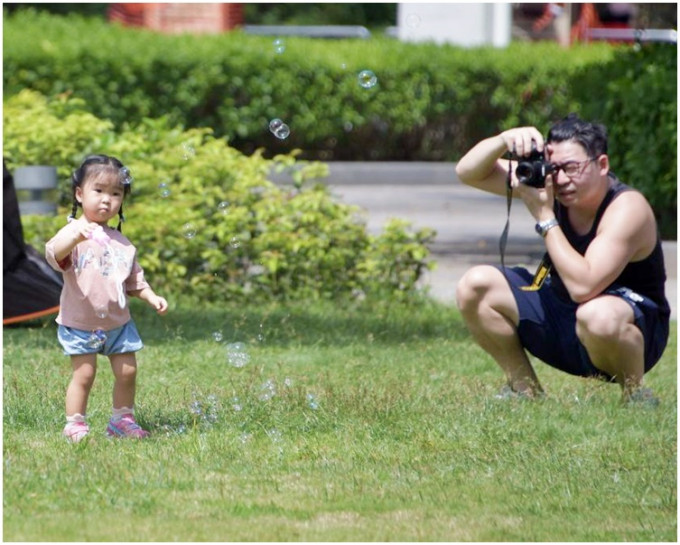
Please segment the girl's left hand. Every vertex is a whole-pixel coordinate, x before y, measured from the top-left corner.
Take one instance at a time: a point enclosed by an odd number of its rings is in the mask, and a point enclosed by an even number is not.
[[[150,305],[156,310],[159,315],[163,315],[167,312],[168,308],[168,304],[165,298],[158,296],[156,296],[154,300],[149,301]]]

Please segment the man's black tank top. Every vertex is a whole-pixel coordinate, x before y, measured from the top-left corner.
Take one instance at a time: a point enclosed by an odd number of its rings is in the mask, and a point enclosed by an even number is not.
[[[651,254],[641,261],[628,263],[620,275],[609,287],[626,287],[637,293],[648,297],[658,305],[662,315],[670,315],[670,308],[665,293],[666,272],[660,238],[657,234],[657,242]],[[617,177],[610,173],[610,182],[608,191],[596,214],[592,227],[586,235],[580,235],[573,230],[569,222],[566,208],[556,201],[555,206],[555,212],[561,228],[569,242],[580,254],[584,255],[590,243],[595,237],[601,219],[606,209],[616,197],[623,192],[634,189],[622,183]],[[551,274],[551,284],[561,298],[569,300],[569,295],[558,273],[553,267]]]

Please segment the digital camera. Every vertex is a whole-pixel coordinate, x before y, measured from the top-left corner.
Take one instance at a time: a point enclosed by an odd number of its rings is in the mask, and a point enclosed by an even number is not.
[[[543,153],[536,150],[532,141],[532,150],[529,156],[521,157],[517,157],[518,163],[515,172],[516,177],[520,183],[537,188],[544,188],[546,176],[554,172],[554,166],[545,160]]]

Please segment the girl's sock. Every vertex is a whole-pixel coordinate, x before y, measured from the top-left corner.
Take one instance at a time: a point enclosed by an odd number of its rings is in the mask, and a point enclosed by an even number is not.
[[[70,416],[66,415],[67,424],[81,423],[85,423],[86,421],[86,416],[79,413]]]
[[[125,415],[130,414],[134,415],[134,408],[123,407],[119,408],[114,407],[112,411],[112,416],[111,420],[115,422],[121,419]]]

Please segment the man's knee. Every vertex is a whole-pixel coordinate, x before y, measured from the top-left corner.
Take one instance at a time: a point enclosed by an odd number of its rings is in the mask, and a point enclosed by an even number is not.
[[[580,305],[576,311],[576,333],[582,342],[589,338],[594,338],[605,340],[619,338],[622,328],[626,327],[631,323],[633,316],[632,311],[628,305],[617,298],[609,297],[598,297]]]
[[[459,309],[463,310],[471,305],[477,305],[497,282],[498,269],[494,267],[485,265],[480,265],[469,269],[458,282],[456,290],[456,300]]]

